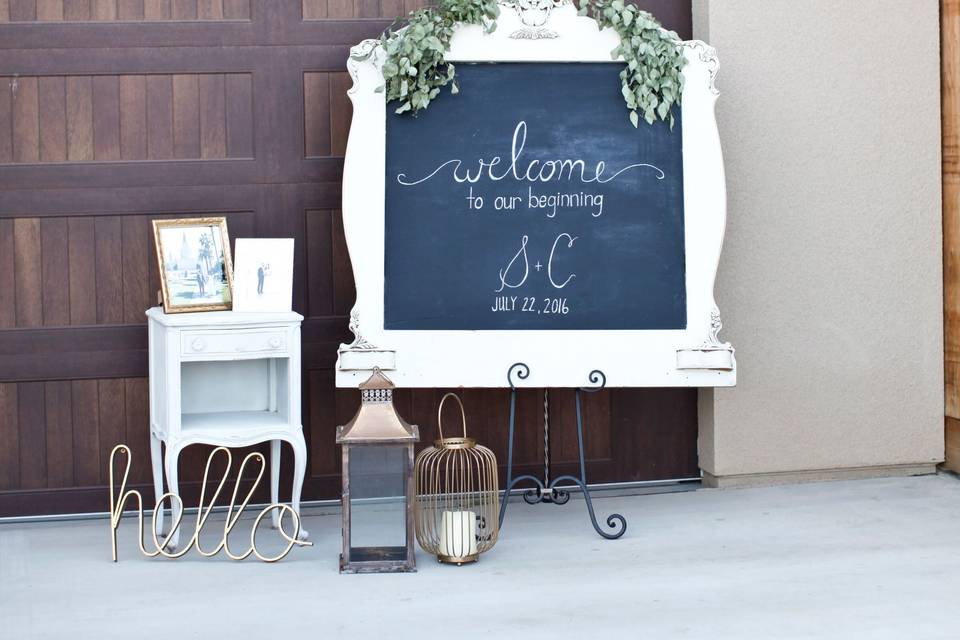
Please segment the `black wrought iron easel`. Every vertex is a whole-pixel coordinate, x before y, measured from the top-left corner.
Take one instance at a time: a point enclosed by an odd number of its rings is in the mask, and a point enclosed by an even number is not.
[[[576,388],[575,395],[580,478],[570,475],[562,475],[555,478],[542,480],[532,475],[513,476],[513,464],[515,417],[517,390],[513,376],[521,380],[526,379],[531,371],[525,363],[517,362],[509,368],[507,375],[510,388],[509,433],[507,468],[507,481],[504,496],[500,506],[499,523],[502,527],[510,494],[516,484],[525,481],[533,482],[536,486],[524,491],[523,498],[529,504],[536,504],[542,502],[550,502],[560,505],[567,503],[570,499],[569,484],[563,487],[558,486],[561,482],[572,483],[579,487],[583,494],[592,526],[601,537],[608,539],[617,539],[624,535],[627,527],[626,519],[620,514],[614,513],[606,517],[606,525],[611,528],[612,532],[605,531],[597,522],[591,495],[586,483],[586,473],[581,402],[581,392],[593,393],[602,390],[606,383],[606,376],[601,370],[592,370],[587,378],[593,386]]]

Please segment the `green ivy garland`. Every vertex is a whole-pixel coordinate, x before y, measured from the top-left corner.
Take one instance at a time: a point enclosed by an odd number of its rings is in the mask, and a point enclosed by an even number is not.
[[[443,59],[457,24],[482,25],[489,33],[495,29],[499,8],[497,0],[441,0],[437,7],[428,7],[412,11],[402,27],[397,21],[381,35],[380,42],[386,56],[381,70],[385,83],[377,91],[386,91],[387,102],[400,102],[395,113],[411,112],[415,114],[426,108],[444,86],[451,84],[451,93],[459,93],[454,65]],[[651,125],[658,118],[673,124],[672,106],[680,104],[683,82],[682,70],[686,61],[676,32],[664,31],[652,15],[620,0],[580,0],[580,14],[594,18],[600,28],[610,27],[618,33],[621,42],[611,53],[613,59],[623,58],[626,66],[621,73],[622,91],[632,124],[636,127],[641,116]],[[372,54],[354,56],[363,61]]]
[[[674,104],[680,105],[683,85],[682,69],[686,62],[678,36],[675,32],[662,30],[661,25],[651,14],[621,0],[581,0],[579,13],[593,18],[600,28],[609,27],[618,32],[621,42],[611,53],[613,60],[621,56],[627,65],[620,74],[622,85],[621,90],[630,112],[630,119],[634,126],[638,125],[639,114],[643,116],[648,124],[653,124],[657,116],[662,120],[669,120],[671,129],[674,123],[672,108]]]

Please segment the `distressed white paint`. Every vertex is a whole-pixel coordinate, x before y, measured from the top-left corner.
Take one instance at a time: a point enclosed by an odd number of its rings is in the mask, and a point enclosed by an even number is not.
[[[687,62],[682,106],[686,266],[687,326],[686,330],[575,330],[401,331],[384,329],[384,230],[385,96],[381,91],[383,53],[376,40],[368,40],[353,48],[354,53],[371,53],[366,61],[349,60],[348,69],[355,83],[348,93],[353,103],[353,116],[344,165],[342,206],[345,232],[356,281],[357,299],[350,318],[355,341],[340,346],[337,368],[337,386],[357,386],[375,365],[387,371],[399,387],[463,386],[468,387],[505,387],[510,365],[521,360],[531,368],[529,378],[514,381],[532,387],[566,387],[587,385],[590,370],[602,369],[610,386],[730,386],[736,383],[736,366],[732,347],[718,340],[720,320],[712,292],[724,233],[726,211],[723,163],[714,110],[717,94],[714,83],[718,63],[714,49],[700,41],[683,42]],[[462,26],[455,32],[447,58],[455,62],[611,62],[610,54],[620,40],[612,29],[599,30],[594,20],[579,16],[571,4],[556,7],[537,33],[504,3],[496,31],[487,35],[480,26]],[[624,296],[640,294],[624,289]]]
[[[306,448],[301,421],[300,315],[292,312],[270,313],[220,312],[165,314],[160,306],[148,310],[151,461],[156,498],[164,494],[163,477],[165,471],[169,491],[178,496],[178,457],[185,447],[199,443],[232,447],[241,447],[271,441],[270,469],[271,503],[279,503],[279,472],[281,441],[289,442],[295,455],[291,507],[299,514],[300,496],[306,469]],[[163,510],[158,510],[156,528],[162,530]],[[179,530],[170,538],[173,548],[179,543]],[[278,526],[279,512],[272,513],[274,527]],[[177,519],[178,500],[173,506],[173,519]],[[308,534],[301,529],[300,536],[304,540]]]

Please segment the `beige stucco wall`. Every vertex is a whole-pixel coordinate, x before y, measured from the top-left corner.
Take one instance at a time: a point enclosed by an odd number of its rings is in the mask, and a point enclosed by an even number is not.
[[[739,386],[701,393],[700,460],[708,480],[724,485],[849,475],[930,471],[943,455],[939,51],[938,0],[694,0],[695,36],[716,46],[720,58],[718,117],[727,171],[728,227],[716,290],[725,328],[721,336],[737,348]]]

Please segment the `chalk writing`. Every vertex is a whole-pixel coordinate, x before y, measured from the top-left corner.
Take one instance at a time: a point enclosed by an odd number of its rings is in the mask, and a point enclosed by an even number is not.
[[[502,173],[498,176],[493,169],[501,164],[501,156],[495,156],[489,160],[477,159],[477,171],[471,175],[469,169],[464,169],[462,175],[463,160],[455,158],[447,160],[423,177],[411,180],[405,173],[397,173],[396,181],[403,186],[416,186],[433,178],[446,168],[451,167],[451,175],[456,182],[475,184],[485,177],[494,183],[511,177],[514,181],[538,182],[544,183],[553,181],[572,180],[576,177],[581,183],[608,183],[631,169],[646,168],[655,171],[657,180],[662,180],[666,175],[663,170],[654,165],[646,163],[636,163],[630,164],[616,171],[611,175],[606,175],[606,161],[596,161],[591,173],[583,159],[532,159],[526,162],[525,170],[521,165],[521,161],[527,136],[527,123],[522,120],[517,123],[513,133],[510,162]]]
[[[505,287],[513,289],[522,286],[526,281],[529,275],[529,263],[526,252],[528,240],[528,235],[523,235],[521,241],[521,245],[519,250],[513,257],[508,264],[505,269],[501,269],[499,273],[500,281],[500,287],[495,291],[500,293]],[[520,280],[514,284],[507,283],[507,277],[516,262],[521,256],[523,259],[524,272]]]
[[[552,286],[558,289],[564,288],[572,279],[576,277],[576,274],[572,273],[561,283],[559,284],[553,279],[552,270],[554,257],[558,244],[563,238],[567,238],[567,248],[572,248],[574,243],[577,238],[567,233],[560,233],[557,237],[552,246],[548,263],[548,278]]]

